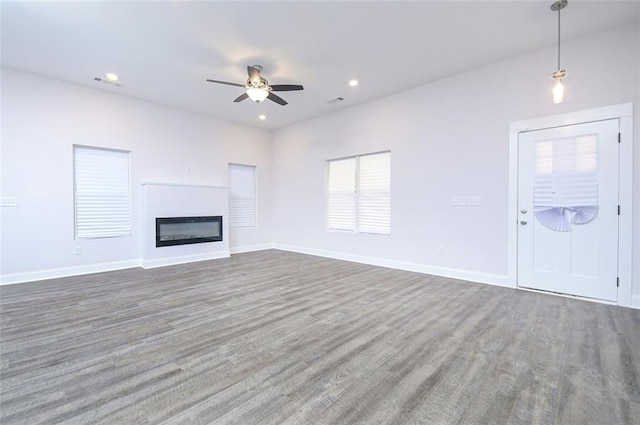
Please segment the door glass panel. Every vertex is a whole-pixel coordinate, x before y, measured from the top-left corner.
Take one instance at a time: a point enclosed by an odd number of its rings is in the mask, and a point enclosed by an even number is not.
[[[538,222],[550,230],[564,232],[569,232],[572,225],[589,223],[596,217],[598,204],[597,165],[598,161],[597,142],[597,135],[591,134],[576,137],[552,140],[535,141],[535,159],[534,214]]]
[[[535,167],[537,175],[546,174],[551,174],[553,170],[553,141],[539,141],[535,143]]]
[[[591,173],[597,172],[597,162],[598,157],[597,148],[597,135],[588,135],[576,139],[576,171],[580,172]]]

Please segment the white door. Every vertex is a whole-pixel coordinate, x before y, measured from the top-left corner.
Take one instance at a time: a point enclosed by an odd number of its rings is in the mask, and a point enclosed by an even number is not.
[[[518,286],[523,287],[617,302],[618,212],[618,120],[608,120],[520,133],[518,143]]]

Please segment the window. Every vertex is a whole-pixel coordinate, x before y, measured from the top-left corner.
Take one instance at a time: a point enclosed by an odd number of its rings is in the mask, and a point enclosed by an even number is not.
[[[327,196],[327,213],[328,229],[333,230],[343,230],[366,233],[383,234],[390,234],[391,221],[390,217],[391,207],[390,184],[390,152],[384,152],[328,161]]]
[[[237,228],[256,227],[256,186],[255,181],[256,171],[256,167],[252,166],[235,164],[229,164],[229,194],[230,198],[229,203],[229,226],[233,228]]]
[[[131,234],[131,200],[129,174],[129,152],[80,146],[74,146],[74,183],[75,213],[75,233],[77,239],[86,238],[97,238],[127,236]]]

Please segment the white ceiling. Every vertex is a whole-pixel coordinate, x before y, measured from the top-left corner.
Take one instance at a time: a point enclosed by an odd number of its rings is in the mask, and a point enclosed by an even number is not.
[[[250,125],[275,129],[427,83],[454,74],[555,44],[557,35],[557,16],[550,9],[551,1],[401,1],[214,2],[176,0],[166,1],[2,2],[2,65],[8,67],[199,112]],[[570,0],[567,8],[562,11],[563,41],[640,20],[640,2]],[[258,104],[248,101],[232,103],[243,88],[207,83],[207,78],[242,83],[246,81],[246,65],[261,64],[264,68],[263,75],[273,84],[304,84],[305,91],[277,93],[290,103],[283,107],[269,101]],[[121,77],[122,87],[115,87],[93,81],[94,76],[104,77],[105,72],[115,72]],[[326,102],[339,96],[346,98],[342,103],[330,105]],[[359,87],[351,88],[346,84],[353,77],[360,81]],[[266,114],[267,120],[258,122],[258,114]],[[549,73],[555,71],[555,63],[549,63]]]

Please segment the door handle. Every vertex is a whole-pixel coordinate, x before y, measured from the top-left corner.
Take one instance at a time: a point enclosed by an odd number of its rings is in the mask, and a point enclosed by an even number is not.
[[[527,210],[526,209],[522,209],[520,210],[521,214],[526,214],[527,212]]]
[[[522,225],[526,225],[527,223],[527,221],[525,220],[521,220],[520,223]]]

